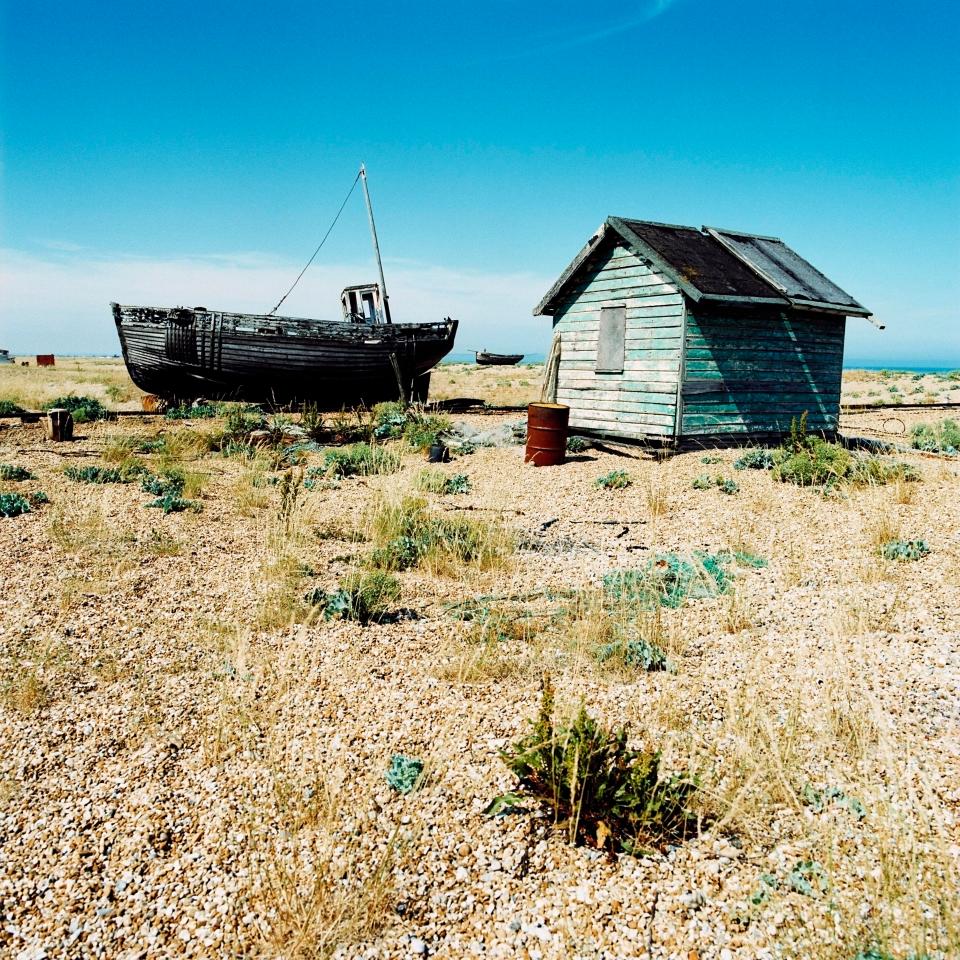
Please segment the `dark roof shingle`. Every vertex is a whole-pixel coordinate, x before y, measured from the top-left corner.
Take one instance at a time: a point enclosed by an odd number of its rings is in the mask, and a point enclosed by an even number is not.
[[[623,219],[624,224],[682,276],[689,283],[703,294],[776,299],[780,295],[712,237],[693,227],[669,226],[642,221]]]
[[[649,261],[677,284],[693,300],[757,302],[783,306],[813,307],[844,315],[871,316],[870,312],[780,240],[756,235],[622,218],[610,216],[560,277],[535,309],[535,314],[553,313],[561,295],[579,273],[602,239],[613,231],[639,256]]]

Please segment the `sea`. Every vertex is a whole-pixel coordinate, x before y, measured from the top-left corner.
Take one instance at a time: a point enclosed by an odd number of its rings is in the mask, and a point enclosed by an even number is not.
[[[940,374],[953,372],[960,367],[960,359],[955,365],[931,366],[921,364],[899,363],[891,360],[885,363],[869,362],[861,362],[855,357],[845,361],[843,369],[848,370],[860,370],[898,372],[928,374]],[[441,364],[453,364],[474,363],[475,357],[474,353],[454,351],[442,360]],[[545,353],[533,352],[525,355],[519,365],[533,365],[545,363]]]

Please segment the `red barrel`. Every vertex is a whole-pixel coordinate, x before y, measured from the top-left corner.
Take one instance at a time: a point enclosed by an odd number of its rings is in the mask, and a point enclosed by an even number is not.
[[[569,407],[563,404],[551,403],[530,403],[528,407],[528,417],[525,462],[531,462],[536,466],[558,465],[564,463],[568,430]]]

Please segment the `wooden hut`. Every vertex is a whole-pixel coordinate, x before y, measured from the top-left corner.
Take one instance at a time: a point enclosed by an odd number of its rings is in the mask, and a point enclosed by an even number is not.
[[[705,227],[697,228],[608,217],[534,310],[535,315],[553,315],[554,333],[552,381],[545,386],[545,397],[570,406],[570,427],[583,433],[678,443],[684,439],[729,437],[757,439],[785,434],[792,418],[806,411],[810,430],[834,433],[838,427],[845,317],[868,317],[872,314],[779,239]]]

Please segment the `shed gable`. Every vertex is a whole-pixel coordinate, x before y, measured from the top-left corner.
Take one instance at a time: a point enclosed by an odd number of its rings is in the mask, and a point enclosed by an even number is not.
[[[577,283],[567,288],[554,314],[554,329],[561,339],[561,358],[559,366],[557,400],[570,406],[570,424],[573,429],[638,438],[649,435],[672,436],[675,429],[682,343],[683,297],[676,285],[644,261],[613,235],[592,248],[577,274]],[[605,315],[612,319],[605,335],[602,330]]]

